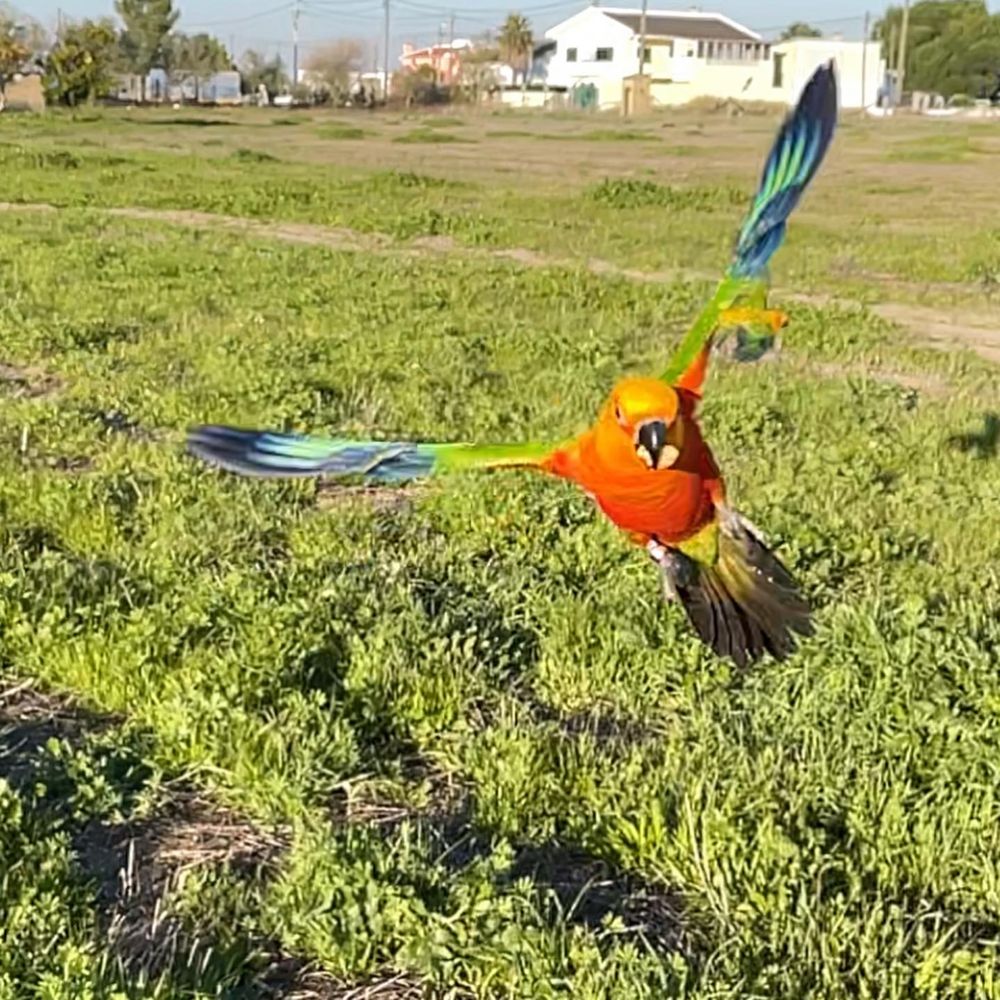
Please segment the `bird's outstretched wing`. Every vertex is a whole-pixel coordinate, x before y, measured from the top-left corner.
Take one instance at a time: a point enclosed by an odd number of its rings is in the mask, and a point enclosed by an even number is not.
[[[206,462],[245,476],[280,478],[305,477],[358,478],[371,483],[399,483],[451,471],[508,467],[541,467],[554,446],[534,443],[477,445],[460,443],[438,444],[432,443],[359,441],[212,425],[202,425],[189,430],[187,441],[188,450]]]
[[[766,162],[758,189],[737,235],[733,258],[714,295],[695,320],[661,377],[673,384],[688,369],[713,334],[722,329],[739,327],[748,333],[744,354],[748,358],[759,356],[767,347],[782,316],[767,308],[768,264],[784,238],[788,219],[823,160],[834,133],[838,106],[836,76],[832,60],[817,69],[806,85],[794,110],[784,119]]]

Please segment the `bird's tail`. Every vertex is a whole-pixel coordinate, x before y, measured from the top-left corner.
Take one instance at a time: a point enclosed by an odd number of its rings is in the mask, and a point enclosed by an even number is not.
[[[789,572],[746,519],[733,512],[726,512],[721,524],[713,523],[706,531],[713,533],[714,558],[708,559],[676,549],[669,549],[661,564],[666,593],[679,601],[700,638],[719,655],[730,658],[742,668],[767,653],[780,660],[791,654],[796,646],[795,634],[807,636],[812,634],[810,609]]]

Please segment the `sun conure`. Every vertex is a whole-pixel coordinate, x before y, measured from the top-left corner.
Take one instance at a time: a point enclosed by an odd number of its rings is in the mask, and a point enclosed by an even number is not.
[[[758,191],[738,234],[732,262],[713,296],[685,336],[665,372],[658,378],[627,377],[614,386],[593,427],[564,444],[491,444],[358,441],[205,425],[190,430],[189,449],[203,459],[243,475],[280,477],[303,476],[358,477],[373,483],[394,483],[458,470],[530,467],[573,481],[585,490],[608,517],[646,550],[661,569],[666,595],[680,602],[699,635],[713,650],[742,666],[768,652],[781,659],[794,649],[794,633],[811,634],[810,611],[790,575],[748,520],[728,506],[723,478],[698,426],[697,412],[713,340],[733,328],[741,332],[736,357],[759,357],[788,318],[767,306],[767,264],[782,242],[788,217],[819,166],[831,140],[837,116],[837,90],[833,63],[820,67],[807,84],[794,111],[784,121],[766,162]]]

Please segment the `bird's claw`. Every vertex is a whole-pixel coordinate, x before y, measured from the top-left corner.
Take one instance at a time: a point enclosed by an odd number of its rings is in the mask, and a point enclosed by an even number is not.
[[[647,544],[647,552],[660,569],[665,599],[672,601],[679,601],[679,595],[676,584],[687,586],[692,580],[692,564],[690,559],[682,552],[669,548],[658,542],[651,540]]]
[[[666,547],[660,543],[652,539],[647,542],[647,552],[653,561],[661,566],[666,559],[668,551]]]

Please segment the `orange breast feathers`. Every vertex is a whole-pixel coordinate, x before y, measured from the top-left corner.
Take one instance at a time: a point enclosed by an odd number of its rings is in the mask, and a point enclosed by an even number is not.
[[[712,519],[716,502],[723,499],[724,489],[719,471],[698,427],[695,412],[698,396],[681,387],[675,389],[657,379],[630,378],[619,382],[603,408],[596,424],[569,444],[556,450],[544,464],[547,471],[580,484],[614,523],[642,543],[653,537],[666,544],[683,541]]]

